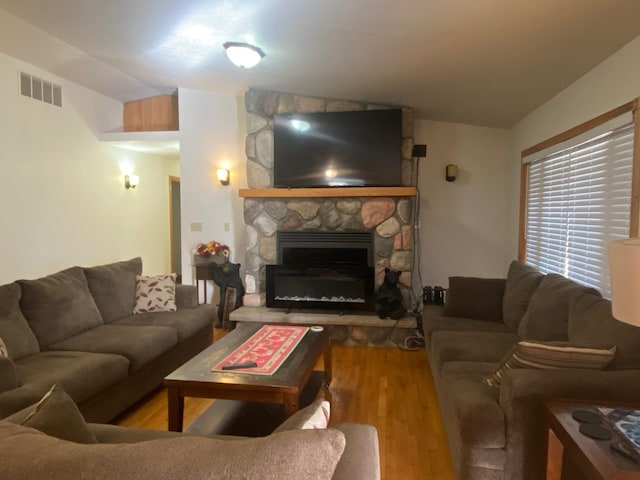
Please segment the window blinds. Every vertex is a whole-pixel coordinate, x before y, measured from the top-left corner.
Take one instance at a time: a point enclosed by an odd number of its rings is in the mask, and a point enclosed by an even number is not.
[[[528,165],[527,204],[526,213],[526,262],[545,273],[558,273],[578,282],[598,289],[606,298],[610,298],[607,245],[610,240],[629,237],[633,156],[633,123],[628,123],[612,128],[610,124],[607,132],[591,131],[590,139],[573,146],[562,145],[563,149],[535,159],[523,159]]]

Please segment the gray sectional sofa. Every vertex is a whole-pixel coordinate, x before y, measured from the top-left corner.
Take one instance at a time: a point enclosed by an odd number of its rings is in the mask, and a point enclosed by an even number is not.
[[[212,343],[212,325],[215,313],[213,305],[198,305],[195,286],[176,285],[175,297],[177,311],[132,314],[136,292],[136,276],[142,273],[142,260],[136,259],[88,268],[73,267],[39,279],[18,281],[0,287],[0,336],[8,352],[8,357],[0,357],[0,418],[5,417],[38,401],[56,383],[62,386],[78,405],[85,418],[91,422],[107,422],[160,385],[165,376]]]
[[[451,276],[445,306],[425,306],[423,321],[427,353],[445,426],[456,476],[461,480],[496,480],[545,479],[545,473],[548,435],[541,398],[572,398],[637,402],[640,398],[640,328],[621,323],[611,316],[611,304],[596,291],[554,274],[544,275],[528,266],[513,261],[506,279],[489,279]]]
[[[3,477],[15,480],[40,478],[66,480],[70,478],[115,478],[123,480],[201,479],[252,480],[380,480],[380,470],[378,438],[374,426],[358,424],[340,424],[330,428],[322,428],[313,419],[322,399],[297,412],[278,427],[273,434],[259,438],[204,436],[123,427],[105,424],[86,424],[73,400],[56,384],[38,404],[27,408],[0,421],[0,452],[12,452],[1,456]],[[309,429],[309,420],[317,427]]]

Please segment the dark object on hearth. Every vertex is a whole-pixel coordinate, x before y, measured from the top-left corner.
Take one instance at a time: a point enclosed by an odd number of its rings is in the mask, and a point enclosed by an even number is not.
[[[423,287],[423,304],[426,305],[431,305],[433,302],[433,288],[430,286],[427,286]]]
[[[444,289],[440,286],[435,286],[433,290],[432,303],[435,305],[443,305],[444,303]]]
[[[242,305],[243,298],[245,291],[239,272],[241,264],[236,264],[229,262],[221,265],[213,263],[209,264],[209,268],[212,274],[214,283],[220,288],[220,301],[217,312],[218,320],[215,326],[218,328],[222,327],[226,329],[233,328],[232,322],[228,321],[229,313]]]
[[[377,291],[376,298],[375,309],[380,319],[389,318],[394,320],[402,318],[406,312],[403,302],[403,298],[398,284],[400,272],[385,268],[385,276],[382,284]]]

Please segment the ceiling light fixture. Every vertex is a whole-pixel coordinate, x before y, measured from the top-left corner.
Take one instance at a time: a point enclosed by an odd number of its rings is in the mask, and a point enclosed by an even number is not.
[[[261,49],[255,46],[241,42],[227,42],[223,44],[226,51],[226,53],[230,61],[235,65],[242,68],[251,68],[258,64],[265,55]]]

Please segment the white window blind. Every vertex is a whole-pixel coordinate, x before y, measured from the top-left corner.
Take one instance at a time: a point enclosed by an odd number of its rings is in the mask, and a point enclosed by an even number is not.
[[[607,245],[610,240],[629,237],[633,155],[633,123],[628,123],[603,133],[592,131],[590,139],[536,159],[524,159],[528,164],[527,206],[526,211],[526,262],[545,273],[558,273],[578,282],[598,289],[606,298],[610,298]]]

